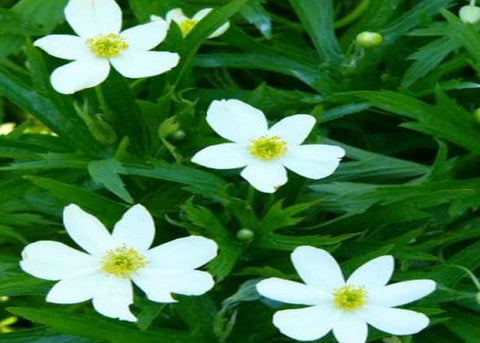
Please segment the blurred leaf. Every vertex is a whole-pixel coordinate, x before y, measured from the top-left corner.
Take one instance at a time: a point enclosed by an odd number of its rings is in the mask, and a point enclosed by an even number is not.
[[[335,35],[334,26],[334,6],[332,0],[313,1],[309,0],[290,0],[289,2],[301,20],[310,36],[320,56],[326,61],[338,62],[341,58],[341,52]]]
[[[93,138],[83,121],[73,112],[66,113],[60,109],[49,99],[39,94],[1,67],[0,68],[0,92],[7,98],[35,116],[73,146],[90,153],[98,153],[102,149],[99,145]]]
[[[272,34],[272,25],[270,16],[263,6],[264,0],[256,0],[248,2],[241,11],[242,16],[250,23],[254,25],[262,34],[265,38],[270,39]]]

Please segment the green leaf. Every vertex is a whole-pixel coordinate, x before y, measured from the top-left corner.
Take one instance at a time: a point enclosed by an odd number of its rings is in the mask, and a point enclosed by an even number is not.
[[[455,3],[453,0],[424,0],[416,2],[415,6],[409,11],[404,14],[397,19],[390,23],[388,27],[384,29],[382,33],[386,36],[388,40],[394,40],[405,34],[423,22],[426,16],[432,16]]]
[[[21,0],[10,9],[14,13],[24,22],[36,27],[40,32],[40,34],[48,34],[59,24],[64,21],[64,13],[63,11],[68,1],[69,0],[45,0],[41,1],[33,0]]]
[[[133,199],[125,187],[125,186],[118,174],[126,174],[126,172],[121,164],[115,158],[110,158],[105,160],[93,161],[88,164],[88,170],[92,178],[95,182],[104,186],[123,200],[129,203],[133,203]]]
[[[204,207],[196,206],[190,201],[183,208],[187,216],[188,220],[201,229],[219,245],[220,251],[218,256],[209,266],[209,270],[216,276],[222,279],[229,275],[233,268],[240,258],[245,248],[235,237],[232,233],[227,230],[211,211]]]
[[[143,176],[173,182],[189,185],[191,190],[197,193],[212,197],[217,197],[220,193],[222,187],[226,185],[225,181],[219,177],[211,173],[179,165],[170,164],[163,161],[154,161],[152,166],[124,165],[124,170],[126,174],[131,175]]]
[[[52,333],[47,330],[43,328],[33,328],[35,329],[21,330],[17,330],[12,333],[5,333],[0,336],[0,342],[17,343],[84,343],[98,343],[98,341],[94,341],[89,339],[85,339],[78,337],[67,335],[59,335]]]
[[[480,132],[480,127],[471,114],[462,108],[445,94],[442,90],[437,89],[437,105],[430,105],[412,97],[398,93],[387,91],[363,91],[352,93],[356,96],[362,99],[367,100],[374,106],[393,113],[409,118],[415,119],[417,122],[405,124],[406,127],[429,134],[456,144],[465,148],[477,154],[480,154],[480,146],[477,142]]]
[[[334,7],[333,0],[312,1],[310,0],[290,0],[289,2],[301,20],[312,40],[320,56],[326,61],[339,62],[342,55],[335,35],[334,24]]]
[[[104,98],[107,108],[103,108],[107,117],[113,121],[113,125],[118,136],[121,137],[127,136],[133,150],[140,154],[146,154],[149,149],[150,139],[146,125],[139,108],[135,102],[135,98],[133,93],[127,84],[125,79],[116,72],[112,72],[106,82],[97,88],[98,94]]]
[[[294,61],[283,56],[279,56],[272,54],[259,53],[245,54],[229,54],[222,53],[218,54],[208,54],[198,55],[195,59],[195,66],[206,68],[222,67],[227,68],[254,69],[264,70],[279,73],[297,78],[314,89],[321,92],[331,92],[339,87],[332,81],[331,77],[318,67],[307,63],[302,63]]]
[[[406,72],[402,81],[402,87],[408,88],[410,86],[415,82],[436,68],[446,57],[459,47],[459,45],[456,40],[454,40],[449,37],[443,37],[433,41],[423,47],[409,57],[415,61]]]
[[[16,35],[20,35],[41,34],[42,32],[40,29],[35,27],[29,23],[21,20],[21,18],[11,11],[1,8],[0,9],[0,34],[3,35],[9,34]]]
[[[450,12],[442,9],[443,16],[447,19],[448,23],[448,27],[446,30],[446,34],[457,42],[465,48],[473,59],[473,66],[476,68],[477,72],[480,72],[480,37],[474,25],[469,25],[464,23],[457,17]]]
[[[129,343],[133,342],[144,343],[151,343],[152,341],[158,341],[164,343],[191,343],[195,338],[185,333],[166,329],[158,329],[146,331],[140,331],[131,325],[128,326],[117,321],[107,319],[95,314],[82,314],[70,312],[63,310],[43,308],[13,307],[8,309],[11,313],[48,326],[59,332],[102,341],[106,339],[110,342],[121,343]]]
[[[106,213],[110,216],[114,216],[118,218],[121,216],[128,206],[114,201],[82,188],[46,178],[31,176],[25,176],[25,178],[33,182],[37,186],[48,191],[51,195],[60,200],[62,205],[67,205],[71,203],[74,203],[88,211],[95,213],[101,212],[102,213]]]

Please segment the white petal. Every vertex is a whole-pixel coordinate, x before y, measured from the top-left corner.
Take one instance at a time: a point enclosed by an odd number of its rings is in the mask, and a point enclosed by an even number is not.
[[[288,179],[286,170],[281,164],[274,162],[260,162],[260,161],[249,165],[241,171],[241,176],[245,179],[256,189],[262,192],[267,193],[273,193],[280,187],[287,183]]]
[[[218,246],[214,241],[200,236],[190,236],[188,237],[180,238],[163,244],[151,249],[144,254],[149,262],[148,268],[159,269],[194,269],[202,266],[216,257]]]
[[[307,246],[300,246],[293,251],[291,258],[294,266],[302,280],[310,286],[317,287],[330,293],[336,288],[342,287],[345,284],[342,272],[336,260],[325,250]]]
[[[100,261],[92,256],[71,248],[62,243],[51,241],[38,241],[27,245],[22,252],[22,260],[20,263],[21,268],[26,272],[38,278],[49,280],[56,280],[88,274],[96,270]]]
[[[208,38],[214,38],[219,36],[226,32],[230,26],[230,22],[227,22],[224,24],[211,34]],[[207,16],[213,9],[211,8],[206,8],[201,10],[194,15],[192,19],[200,21],[201,20]]]
[[[121,35],[126,41],[129,47],[129,49],[133,50],[144,51],[151,50],[162,42],[166,36],[168,29],[168,23],[162,20],[156,20],[146,24],[136,26],[132,28],[126,30],[121,33]]]
[[[134,322],[137,320],[130,311],[129,307],[133,302],[133,289],[131,281],[128,279],[112,277],[107,277],[102,283],[98,285],[98,289],[93,299],[93,306],[97,312],[107,317],[117,319]]]
[[[365,287],[368,290],[373,290],[382,287],[386,285],[390,279],[393,273],[394,267],[394,260],[392,256],[382,256],[374,259],[364,264],[354,271],[347,281],[347,284],[352,285]]]
[[[116,224],[112,233],[112,237],[116,242],[121,243],[140,251],[145,251],[150,247],[154,239],[155,231],[155,225],[152,216],[146,208],[139,204],[137,204],[129,209]]]
[[[223,34],[230,28],[230,24],[231,23],[227,22],[221,26],[208,37],[209,38],[215,38],[222,35]]]
[[[109,233],[103,224],[94,216],[84,211],[76,205],[72,204],[65,207],[63,214],[63,221],[68,234],[77,244],[91,254],[102,257],[104,253],[114,247],[113,242]]]
[[[139,271],[132,278],[135,283],[145,292],[150,300],[158,302],[175,302],[170,293],[195,296],[204,294],[214,287],[214,279],[209,273],[196,270],[166,270],[146,268]]]
[[[196,14],[191,18],[199,21],[206,17],[213,9],[214,8],[204,8],[196,13]]]
[[[291,116],[287,117],[281,120],[270,128],[269,133],[270,136],[276,136],[280,137],[290,145],[300,145],[308,136],[312,130],[316,122],[316,120],[313,116],[309,115],[301,114]]]
[[[120,32],[122,23],[122,13],[120,8],[114,0],[70,0],[65,9],[66,20],[77,34],[84,38],[91,38],[98,35],[103,35],[112,33],[117,34]]]
[[[102,83],[107,78],[110,71],[110,67],[108,60],[92,57],[85,59],[77,60],[56,69],[51,76],[51,82],[54,89],[63,94],[72,94],[78,91],[96,86]]]
[[[178,8],[176,8],[171,10],[167,13],[166,18],[167,22],[175,21],[177,23],[181,23],[184,21],[190,19],[183,13],[182,9]]]
[[[269,278],[259,282],[256,286],[257,291],[263,296],[273,300],[291,304],[312,305],[318,305],[332,299],[331,295],[317,288],[311,287],[304,284],[287,280],[276,278]]]
[[[369,303],[384,307],[394,307],[404,305],[422,298],[432,293],[436,287],[436,283],[431,280],[412,280],[410,281],[400,282],[382,287],[369,292]]]
[[[90,51],[87,46],[85,40],[79,37],[71,35],[49,35],[35,41],[34,45],[42,49],[49,54],[56,57],[69,60],[73,60],[85,58],[91,56]]]
[[[266,118],[263,112],[239,100],[217,100],[212,102],[207,112],[207,121],[214,131],[222,137],[231,141],[247,146],[249,145],[251,141],[267,134],[268,130]]]
[[[225,143],[221,144],[210,146],[196,153],[192,158],[192,162],[209,168],[218,169],[231,169],[240,168],[245,166],[253,161],[253,158],[246,148],[236,143]]]
[[[119,73],[128,78],[139,78],[155,76],[166,72],[177,66],[180,56],[176,53],[160,51],[147,51],[143,52],[139,51],[129,50],[122,55],[110,59],[111,63]]]
[[[299,309],[285,310],[276,312],[273,319],[273,324],[285,335],[296,340],[303,341],[307,341],[320,339],[328,333],[336,322],[340,314],[339,312],[334,310],[331,305],[322,305]]]
[[[428,317],[421,313],[408,310],[392,308],[386,308],[374,306],[369,306],[363,309],[362,309],[357,312],[360,316],[372,326],[382,331],[395,335],[410,335],[415,334],[427,327],[429,323]]]
[[[339,343],[365,343],[367,339],[368,333],[368,327],[366,322],[360,317],[354,313],[350,313],[346,312],[348,313],[344,313],[334,326],[333,331],[335,337]]]
[[[341,159],[345,153],[343,149],[339,147],[327,145],[314,144],[310,145],[306,145],[290,147],[289,148],[288,154],[281,160],[285,167],[302,176],[312,179],[321,179],[333,174],[339,165]]]
[[[164,303],[173,303],[177,301],[171,296],[171,290],[165,287],[162,276],[161,274],[161,270],[155,269],[145,268],[132,275],[132,281],[146,294],[148,299],[155,302]],[[159,271],[160,273],[155,273],[155,271]]]
[[[80,277],[65,279],[58,282],[49,292],[46,299],[47,302],[59,304],[69,304],[80,303],[92,299],[98,289],[99,284],[103,281],[105,281],[106,276],[99,273],[94,273]]]

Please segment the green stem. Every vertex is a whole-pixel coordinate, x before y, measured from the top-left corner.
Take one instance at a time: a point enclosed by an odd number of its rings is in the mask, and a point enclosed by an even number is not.
[[[445,264],[442,266],[449,267],[453,267],[459,269],[463,271],[470,277],[472,281],[480,292],[480,282],[476,276],[468,269],[462,266],[453,264]]]
[[[351,12],[347,15],[339,20],[335,23],[335,28],[338,29],[344,27],[348,25],[354,21],[363,14],[363,13],[368,7],[370,3],[370,0],[362,0],[358,6]]]
[[[470,0],[470,6],[475,6],[475,0]]]
[[[249,186],[247,196],[247,202],[252,208],[254,207],[253,205],[255,194],[255,190],[250,184]]]
[[[109,122],[112,122],[114,117],[112,112],[108,106],[102,89],[100,85],[95,88],[96,95],[103,113]]]

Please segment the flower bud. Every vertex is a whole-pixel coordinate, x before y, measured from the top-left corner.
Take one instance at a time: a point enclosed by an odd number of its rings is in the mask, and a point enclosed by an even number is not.
[[[249,241],[253,239],[254,237],[254,233],[252,230],[248,229],[242,229],[237,232],[237,239],[241,240],[242,241]]]
[[[381,34],[376,32],[373,32],[366,31],[359,33],[356,38],[356,40],[360,46],[367,48],[374,47],[379,45],[383,43],[383,38]]]
[[[170,138],[174,141],[179,142],[183,141],[186,137],[186,134],[184,130],[180,129],[179,129],[175,131],[170,135]]]
[[[480,292],[477,292],[475,297],[476,299],[477,304],[479,304],[480,306]]]
[[[479,22],[480,20],[480,7],[475,6],[471,5],[467,5],[462,7],[459,12],[459,16],[462,21],[463,22],[469,24],[475,24]]]
[[[477,108],[473,113],[474,117],[477,121],[478,122],[480,123],[480,108]]]
[[[101,143],[109,146],[113,145],[117,140],[117,136],[114,130],[108,123],[103,120],[101,115],[98,114],[94,116],[84,115],[83,118],[93,136]]]

